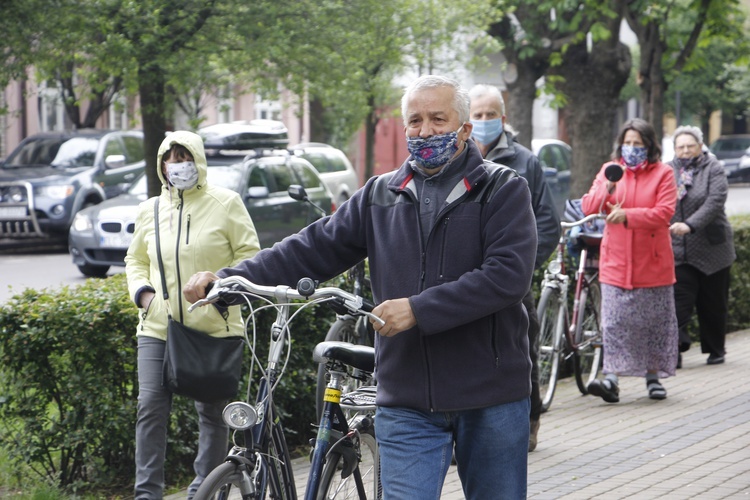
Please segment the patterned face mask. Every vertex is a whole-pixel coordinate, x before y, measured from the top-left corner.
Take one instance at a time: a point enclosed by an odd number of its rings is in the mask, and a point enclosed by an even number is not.
[[[473,125],[471,136],[480,143],[486,145],[490,144],[502,134],[503,130],[502,118],[486,120],[470,120]]]
[[[190,161],[175,163],[167,163],[167,177],[170,184],[176,188],[182,190],[190,189],[197,185],[198,181],[198,170],[194,162]]]
[[[627,145],[623,145],[621,150],[622,158],[628,168],[633,168],[639,166],[646,161],[648,152],[646,147],[639,147]]]
[[[434,135],[427,138],[422,138],[418,136],[412,137],[407,137],[407,147],[413,158],[422,168],[431,169],[445,165],[454,156],[458,149],[458,132],[463,126],[462,124],[457,131],[439,135]]]

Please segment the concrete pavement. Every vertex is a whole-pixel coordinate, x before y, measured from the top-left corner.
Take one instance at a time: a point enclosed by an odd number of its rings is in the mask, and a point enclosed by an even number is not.
[[[538,448],[529,454],[528,497],[541,500],[630,499],[750,499],[750,329],[727,335],[726,361],[723,365],[706,366],[707,355],[701,354],[699,345],[683,354],[683,366],[674,378],[662,379],[669,396],[665,401],[648,399],[644,378],[620,378],[620,402],[612,405],[592,396],[581,396],[572,377],[559,382],[550,410],[542,415]],[[464,498],[456,470],[452,465],[443,488],[442,500],[460,500]],[[304,492],[308,467],[307,459],[296,459],[294,465],[298,493],[301,499]],[[167,498],[184,498],[184,493]]]

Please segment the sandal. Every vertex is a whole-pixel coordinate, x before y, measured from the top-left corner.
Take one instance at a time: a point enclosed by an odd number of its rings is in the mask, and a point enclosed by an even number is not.
[[[662,400],[667,398],[667,394],[666,390],[663,386],[659,381],[647,381],[647,387],[649,394],[650,399],[658,400]]]

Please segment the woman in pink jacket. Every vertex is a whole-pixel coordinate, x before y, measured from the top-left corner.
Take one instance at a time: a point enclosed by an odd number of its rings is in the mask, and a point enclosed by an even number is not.
[[[652,126],[643,119],[631,119],[623,125],[618,135],[613,160],[623,168],[623,177],[616,184],[606,179],[604,171],[609,162],[602,167],[589,191],[582,199],[582,209],[587,215],[601,211],[607,214],[600,259],[601,305],[605,379],[591,381],[587,391],[611,403],[619,402],[618,375],[645,377],[650,399],[665,399],[668,393],[658,379],[674,375],[677,362],[677,327],[673,290],[675,279],[674,263],[669,226],[676,204],[676,187],[672,168],[660,162],[661,151]]]

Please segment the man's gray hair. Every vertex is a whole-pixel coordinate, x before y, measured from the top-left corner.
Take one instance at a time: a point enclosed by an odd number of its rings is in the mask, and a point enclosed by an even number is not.
[[[478,84],[470,89],[469,94],[471,100],[472,100],[488,96],[496,98],[500,104],[501,115],[505,117],[505,105],[503,97],[501,92],[499,88],[495,86],[483,84]]]
[[[470,114],[470,100],[468,92],[455,80],[446,77],[435,75],[426,75],[418,78],[406,88],[401,101],[401,108],[404,125],[407,125],[407,107],[409,99],[412,93],[422,90],[443,87],[451,87],[454,91],[453,107],[457,111],[459,120],[461,124],[469,122]]]
[[[702,131],[699,127],[686,125],[687,126],[681,126],[676,129],[673,135],[673,142],[675,142],[679,135],[687,134],[692,135],[696,140],[699,144],[703,144],[703,135]]]

